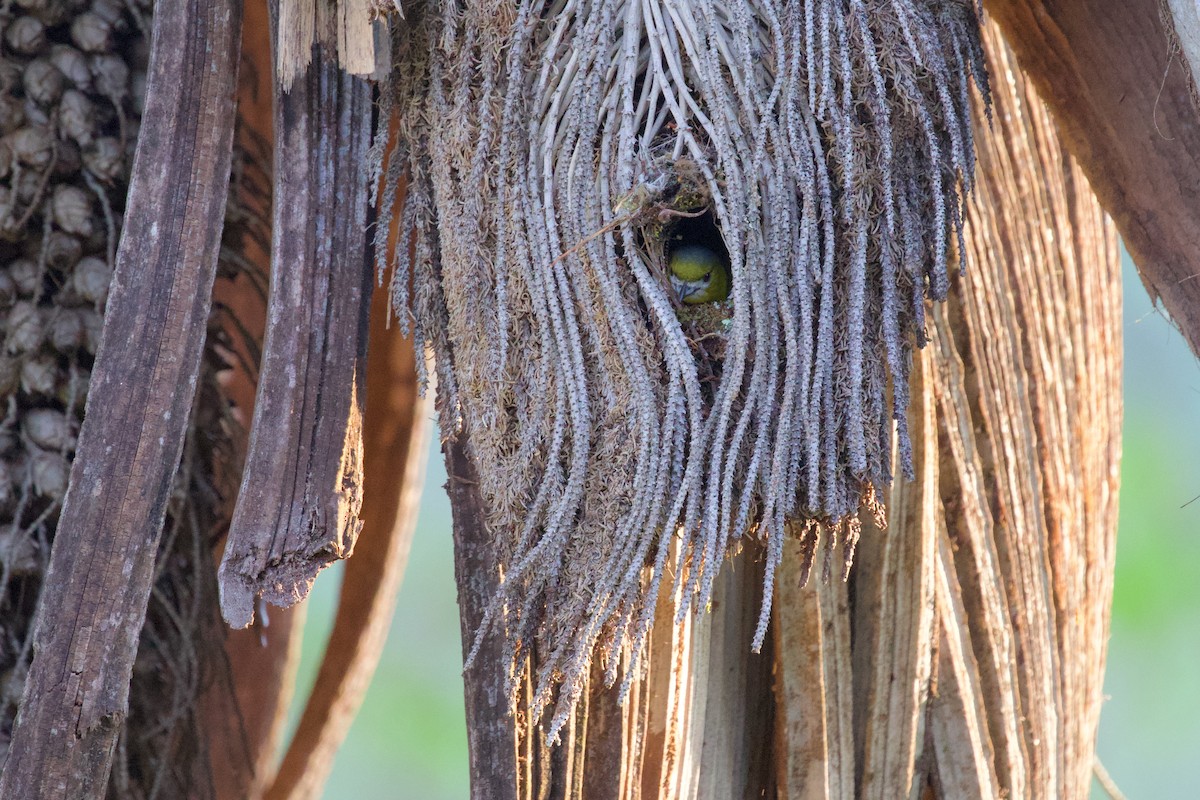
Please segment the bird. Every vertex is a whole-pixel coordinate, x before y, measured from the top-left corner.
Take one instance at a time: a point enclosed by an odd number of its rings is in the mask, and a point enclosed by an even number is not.
[[[678,298],[684,304],[695,305],[725,301],[730,293],[730,272],[725,260],[714,250],[702,245],[690,244],[675,248],[669,257],[670,280]]]

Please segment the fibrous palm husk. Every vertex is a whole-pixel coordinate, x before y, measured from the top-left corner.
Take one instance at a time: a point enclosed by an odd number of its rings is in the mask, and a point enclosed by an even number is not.
[[[638,661],[664,572],[673,571],[684,585],[683,613],[707,606],[717,570],[741,535],[766,541],[765,598],[754,645],[761,646],[786,530],[814,537],[817,522],[839,531],[848,565],[862,508],[879,513],[873,490],[892,481],[890,436],[898,428],[900,470],[912,473],[905,418],[911,347],[924,343],[924,299],[943,299],[974,160],[968,99],[973,79],[987,95],[979,39],[979,9],[969,0],[697,0],[642,3],[614,0],[502,3],[409,4],[397,25],[383,119],[400,118],[401,148],[384,169],[381,209],[398,215],[414,249],[397,248],[401,277],[391,286],[401,318],[436,355],[443,436],[467,430],[505,581],[482,625],[505,625],[514,685],[535,637],[539,662],[533,711],[537,718],[563,686],[549,733],[554,736],[576,700],[593,655],[600,654],[614,682],[622,650]],[[662,266],[671,238],[694,217],[708,217],[730,258],[733,286],[727,318],[711,332],[681,321]],[[406,201],[395,209],[400,181],[407,178]]]

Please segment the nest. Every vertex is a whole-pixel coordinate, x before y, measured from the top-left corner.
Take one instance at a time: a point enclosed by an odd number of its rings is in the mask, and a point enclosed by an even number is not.
[[[604,659],[610,684],[626,655],[625,686],[636,674],[664,574],[682,586],[684,610],[706,608],[720,564],[744,536],[765,542],[766,575],[755,649],[762,645],[785,534],[815,537],[817,524],[840,531],[848,566],[860,512],[881,513],[873,492],[912,467],[906,420],[911,347],[924,345],[924,303],[944,298],[974,164],[969,98],[973,81],[987,100],[977,5],[971,0],[668,0],[566,0],[519,2],[406,3],[406,20],[397,27],[383,118],[399,118],[401,151],[384,169],[383,211],[397,215],[414,248],[396,248],[399,278],[391,285],[395,307],[436,358],[442,435],[468,435],[492,534],[503,557],[503,582],[478,634],[502,624],[509,642],[512,691],[536,641],[535,720],[556,703],[547,734],[554,738],[580,694],[593,657]],[[710,220],[728,256],[733,286],[729,304],[707,322],[680,314],[662,264],[673,231],[699,211]]]

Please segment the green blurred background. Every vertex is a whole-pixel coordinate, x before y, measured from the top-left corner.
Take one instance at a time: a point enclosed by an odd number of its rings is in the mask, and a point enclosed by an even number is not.
[[[1127,257],[1125,261],[1125,432],[1116,582],[1105,701],[1099,736],[1099,755],[1112,777],[1130,798],[1200,799],[1200,500],[1187,504],[1200,495],[1200,368],[1179,335],[1152,305]],[[432,447],[418,524],[389,640],[365,702],[337,760],[325,796],[329,800],[462,800],[468,797],[466,738],[461,681],[461,648],[453,574],[450,507],[444,490],[445,470],[435,441]],[[333,567],[321,575],[312,592],[297,691],[302,698],[310,687],[329,630],[341,572]]]

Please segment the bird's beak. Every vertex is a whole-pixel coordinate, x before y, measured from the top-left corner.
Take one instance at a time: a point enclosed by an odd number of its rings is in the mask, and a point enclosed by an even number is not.
[[[678,280],[673,277],[671,279],[672,286],[675,290],[678,300],[682,303],[689,296],[698,291],[698,288],[690,283]]]

